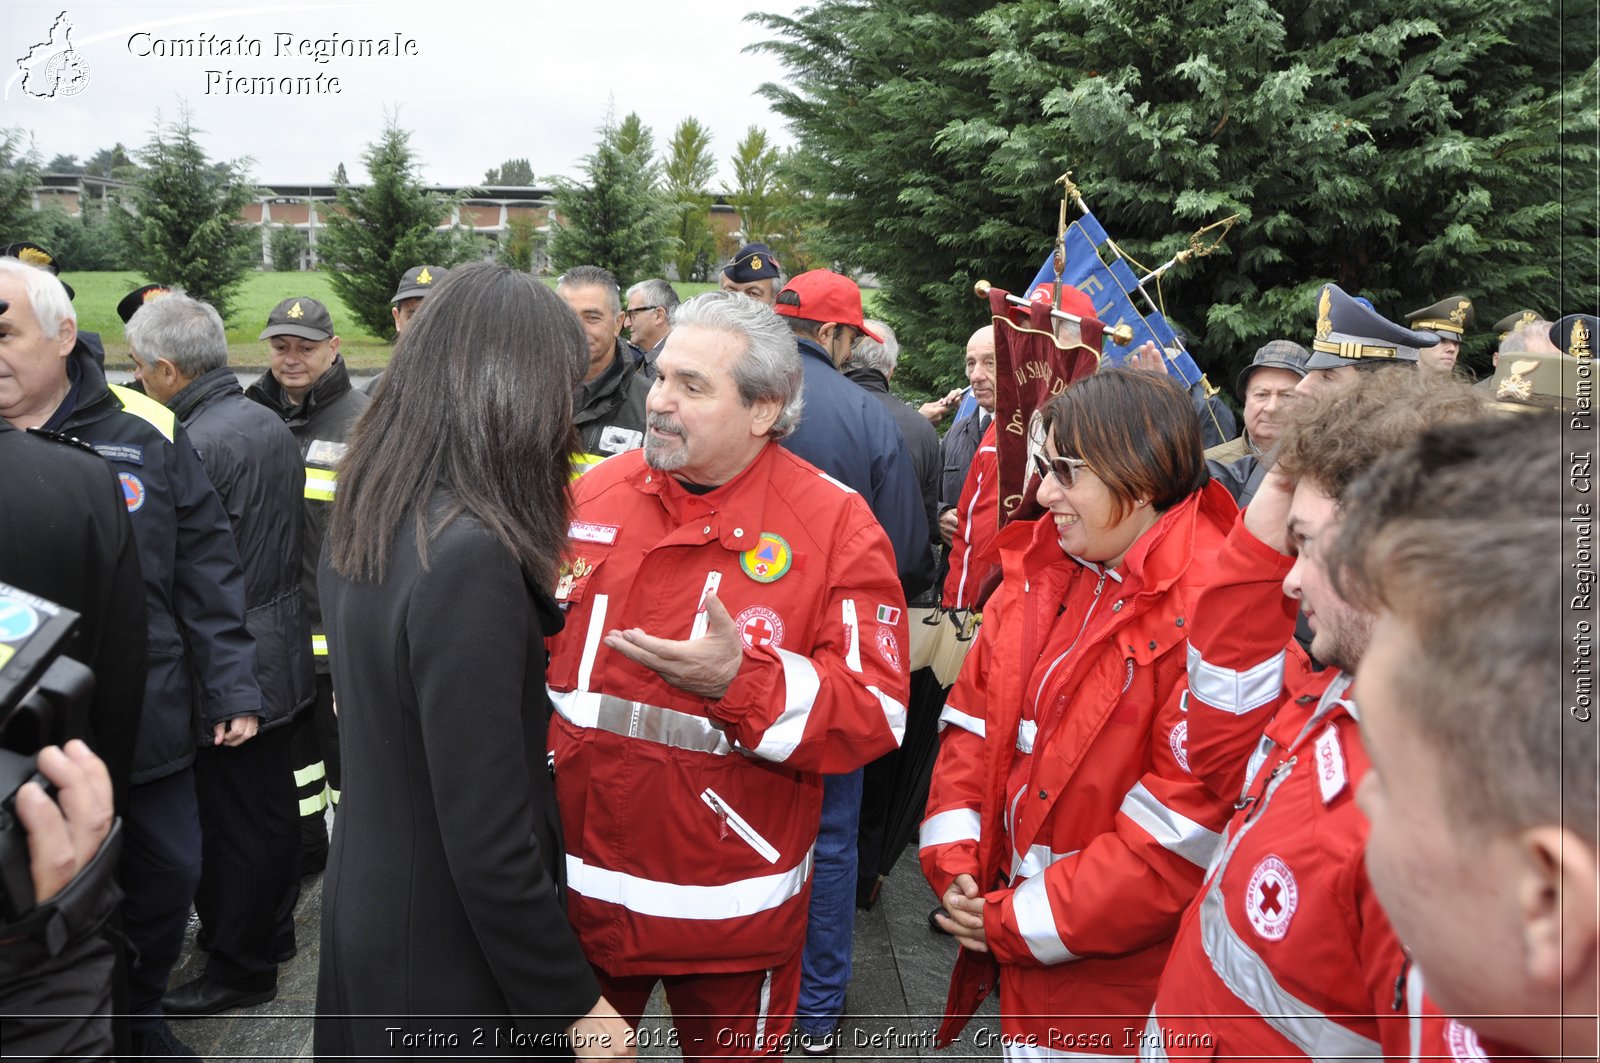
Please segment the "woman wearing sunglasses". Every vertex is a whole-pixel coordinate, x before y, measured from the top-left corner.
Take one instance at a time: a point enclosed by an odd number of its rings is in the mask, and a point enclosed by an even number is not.
[[[1188,772],[1184,699],[1188,617],[1237,508],[1224,488],[1208,482],[1199,427],[1183,390],[1149,372],[1114,370],[1081,379],[1043,410],[1044,445],[1035,459],[1044,517],[1004,528],[995,543],[1004,576],[941,718],[942,737],[919,847],[923,868],[947,912],[939,921],[961,944],[941,1040],[951,1039],[998,981],[1004,1053],[1008,1060],[1134,1056],[1180,914],[1195,894],[1232,804],[1211,794]]]

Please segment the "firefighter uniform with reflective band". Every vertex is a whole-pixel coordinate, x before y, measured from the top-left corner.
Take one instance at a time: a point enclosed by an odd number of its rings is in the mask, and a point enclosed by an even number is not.
[[[905,725],[907,631],[904,604],[889,541],[861,498],[778,446],[770,445],[730,483],[699,495],[645,464],[641,450],[617,455],[576,481],[566,563],[555,594],[567,610],[566,627],[550,643],[549,685],[554,708],[550,742],[566,842],[570,917],[589,960],[608,976],[706,974],[773,969],[795,958],[803,939],[824,772],[847,772],[896,747]],[[745,644],[739,674],[720,701],[689,694],[601,644],[605,632],[636,627],[662,638],[687,639],[696,632],[698,606],[708,588],[725,604]],[[772,1000],[774,1032],[784,1002]]]
[[[304,738],[297,742],[295,782],[302,819],[320,819],[326,806],[338,800],[336,725],[332,722],[331,685],[328,642],[323,627],[317,584],[317,569],[331,509],[337,490],[336,466],[356,421],[372,401],[371,395],[353,389],[342,355],[314,382],[301,403],[295,406],[272,373],[263,374],[247,391],[248,396],[280,415],[295,436],[305,462],[305,487],[302,508],[302,550],[301,583],[317,675],[318,697],[314,721],[296,723],[298,729],[317,727],[319,752],[312,752]]]
[[[1225,832],[1221,855],[1209,870],[1199,898],[1184,916],[1141,1043],[1141,1056],[1152,1061],[1192,1054],[1197,1045],[1220,1057],[1405,1057],[1407,1047],[1403,954],[1364,873],[1366,822],[1355,805],[1355,791],[1368,768],[1348,675],[1332,668],[1302,679],[1290,690],[1281,685],[1294,626],[1294,609],[1278,585],[1292,561],[1256,540],[1240,521],[1229,536],[1207,606],[1230,598],[1233,612],[1220,627],[1220,615],[1197,615],[1190,665],[1189,729],[1191,748],[1204,730],[1249,732],[1271,717],[1244,771],[1243,791]],[[1213,744],[1213,748],[1238,747],[1236,736]]]
[[[989,547],[998,531],[999,489],[996,422],[992,420],[981,440],[970,465],[956,506],[957,523],[947,558],[948,569],[945,579],[941,604],[948,609],[970,609],[975,607],[977,596],[992,562],[978,559]]]
[[[985,894],[985,931],[991,955],[960,950],[940,1041],[951,1042],[995,983],[997,960],[1003,1031],[1011,1058],[1132,1055],[1125,1016],[1146,1014],[1179,917],[1194,895],[1231,807],[1191,775],[1184,764],[1183,681],[1191,609],[1236,509],[1223,488],[1213,484],[1168,510],[1134,545],[1117,571],[1064,555],[1051,519],[1009,525],[994,542],[1005,575],[941,717],[942,737],[920,839],[920,857],[927,880],[941,896],[960,874],[972,874]]]

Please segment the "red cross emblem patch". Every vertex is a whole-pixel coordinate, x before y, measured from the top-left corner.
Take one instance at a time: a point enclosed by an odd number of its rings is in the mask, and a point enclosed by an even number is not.
[[[769,646],[775,649],[781,647],[785,630],[783,620],[776,612],[766,606],[751,606],[735,616],[735,626],[745,647],[756,649]]]
[[[1283,940],[1298,904],[1298,889],[1293,875],[1286,863],[1275,855],[1269,855],[1257,864],[1248,883],[1245,901],[1246,915],[1254,930],[1262,937],[1271,941]]]

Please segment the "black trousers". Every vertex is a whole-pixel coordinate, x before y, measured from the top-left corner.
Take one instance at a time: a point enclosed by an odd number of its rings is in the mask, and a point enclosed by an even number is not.
[[[214,982],[241,991],[262,991],[276,986],[278,918],[284,899],[297,884],[299,828],[290,764],[290,723],[260,733],[238,747],[218,746],[200,750],[195,766],[203,844],[202,872],[195,902],[210,955],[205,974]]]
[[[316,701],[311,710],[300,713],[291,723],[292,773],[300,820],[300,875],[312,873],[325,866],[328,848],[328,832],[324,812],[330,805],[337,806],[341,781],[341,764],[331,675],[320,673],[316,676]]]
[[[193,767],[163,778],[131,787],[124,827],[121,879],[124,892],[123,925],[131,951],[128,1005],[136,1032],[158,1026],[162,1015],[160,1004],[170,972],[180,954],[189,911],[201,873],[201,837]]]

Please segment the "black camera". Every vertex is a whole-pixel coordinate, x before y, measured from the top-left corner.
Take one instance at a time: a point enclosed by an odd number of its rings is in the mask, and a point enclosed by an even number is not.
[[[61,649],[80,619],[75,612],[0,582],[0,920],[13,921],[35,907],[27,834],[15,815],[16,791],[31,778],[53,795],[53,788],[36,772],[37,751],[48,745],[60,745],[69,735],[69,720],[85,716],[94,684],[91,670],[63,654]]]

